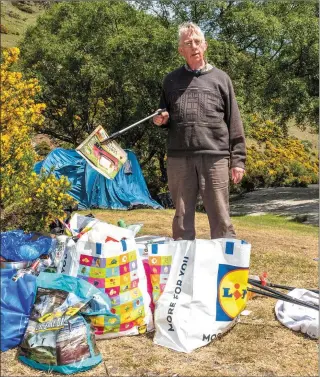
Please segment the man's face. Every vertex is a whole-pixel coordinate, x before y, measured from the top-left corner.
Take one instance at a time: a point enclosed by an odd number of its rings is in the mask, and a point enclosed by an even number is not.
[[[193,30],[182,34],[180,39],[179,46],[179,52],[185,59],[187,63],[191,68],[195,65],[198,65],[204,63],[204,53],[207,48],[207,44],[200,35],[196,34]]]

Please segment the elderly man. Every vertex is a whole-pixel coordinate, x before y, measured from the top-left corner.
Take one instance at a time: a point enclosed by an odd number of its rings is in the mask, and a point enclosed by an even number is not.
[[[198,26],[193,23],[189,22],[179,26],[179,53],[184,57],[186,64],[170,73],[165,77],[159,106],[168,110],[153,118],[153,122],[158,126],[168,128],[167,149],[167,169],[169,189],[176,209],[172,227],[174,239],[184,239],[191,240],[195,238],[195,210],[198,193],[200,192],[209,220],[211,234],[211,238],[229,237],[235,239],[235,232],[229,216],[229,167],[231,171],[231,178],[234,183],[239,183],[243,177],[246,157],[244,130],[230,77],[224,72],[206,62],[204,56],[207,46],[203,33]]]

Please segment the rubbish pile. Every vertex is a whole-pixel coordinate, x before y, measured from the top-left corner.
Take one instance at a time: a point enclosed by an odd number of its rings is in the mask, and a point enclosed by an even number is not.
[[[249,269],[251,245],[241,240],[229,239],[174,241],[170,238],[158,236],[137,236],[143,224],[126,225],[123,221],[118,221],[118,226],[98,220],[91,215],[83,216],[75,213],[67,223],[59,220],[62,231],[57,235],[26,234],[21,231],[1,232],[1,350],[5,351],[19,345],[19,360],[36,369],[51,370],[67,374],[83,371],[92,368],[103,360],[95,340],[142,334],[155,330],[154,343],[181,352],[190,352],[205,345],[234,326],[252,294],[268,294],[291,305],[301,304],[302,296],[293,297],[277,291],[265,280],[249,277]],[[306,309],[318,316],[316,305],[319,294],[313,291],[312,302]],[[284,307],[279,304],[277,315],[288,322]],[[312,336],[319,330],[313,327],[305,332]]]

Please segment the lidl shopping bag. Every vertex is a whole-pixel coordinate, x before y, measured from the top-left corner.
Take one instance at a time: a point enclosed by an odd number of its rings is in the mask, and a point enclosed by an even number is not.
[[[109,296],[112,307],[111,311],[119,317],[118,321],[112,318],[108,321],[98,316],[92,317],[92,323],[95,327],[95,333],[97,338],[113,338],[119,336],[140,334],[154,329],[152,314],[150,308],[150,298],[147,291],[147,283],[146,276],[141,258],[138,251],[137,246],[133,238],[117,242],[109,241],[104,243],[85,241],[81,239],[75,243],[71,240],[68,242],[65,255],[65,260],[62,266],[61,273],[76,276],[87,281]]]
[[[199,347],[206,345],[218,335],[226,331],[234,324],[237,317],[246,305],[247,293],[247,286],[251,245],[239,240],[231,239],[214,239],[216,240],[173,241],[168,244],[172,257],[171,269],[168,280],[163,292],[157,302],[155,312],[155,321],[156,333],[154,339],[154,343],[182,352],[190,352]]]
[[[60,274],[42,272],[36,280],[37,288],[35,299],[26,331],[20,347],[20,353],[19,360],[36,369],[58,372],[68,374],[88,370],[103,360],[96,345],[93,327],[85,316],[101,315],[108,319],[118,317],[110,312],[110,299],[96,288],[83,280]]]

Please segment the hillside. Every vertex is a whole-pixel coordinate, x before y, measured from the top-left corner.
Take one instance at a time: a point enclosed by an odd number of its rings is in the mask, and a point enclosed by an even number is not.
[[[1,0],[1,48],[11,47],[15,47],[23,36],[28,26],[35,24],[37,17],[44,12],[44,4],[47,2],[23,1],[7,1]]]

